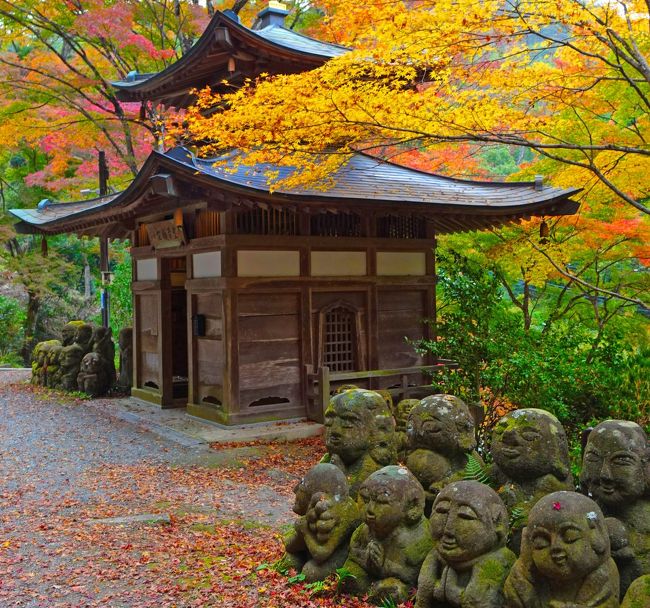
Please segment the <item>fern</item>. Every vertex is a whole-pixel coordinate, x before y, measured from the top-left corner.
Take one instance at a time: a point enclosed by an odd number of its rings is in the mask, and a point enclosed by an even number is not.
[[[467,480],[476,481],[486,485],[491,486],[492,482],[483,463],[476,457],[474,453],[469,453],[467,463],[464,470],[464,479]]]
[[[514,507],[510,513],[509,522],[509,526],[511,530],[522,528],[526,525],[527,521],[527,515],[524,509],[520,507]]]

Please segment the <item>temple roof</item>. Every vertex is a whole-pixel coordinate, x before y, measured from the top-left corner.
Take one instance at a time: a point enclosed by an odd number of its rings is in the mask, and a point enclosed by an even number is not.
[[[45,204],[39,209],[12,209],[11,213],[19,218],[18,232],[52,234],[72,232],[98,235],[112,223],[119,223],[155,212],[156,192],[152,185],[154,179],[175,180],[188,186],[203,188],[209,195],[203,195],[204,200],[213,198],[228,206],[242,204],[251,205],[260,204],[285,205],[311,212],[317,209],[366,212],[413,213],[425,216],[433,222],[437,232],[444,233],[485,228],[535,216],[569,215],[577,211],[579,204],[569,199],[580,189],[559,189],[537,182],[497,183],[455,179],[408,168],[364,154],[358,153],[331,175],[328,189],[311,186],[288,189],[280,188],[271,193],[267,174],[271,171],[284,178],[295,169],[267,164],[253,167],[231,162],[235,153],[221,159],[197,159],[185,148],[175,148],[165,153],[153,152],[129,187],[121,193],[85,201]],[[169,193],[177,207],[184,204],[181,192]],[[216,160],[226,160],[226,165],[215,165]]]
[[[189,91],[194,88],[200,89],[209,86],[216,88],[224,81],[228,81],[229,86],[242,84],[245,78],[253,78],[264,72],[271,74],[303,72],[318,67],[329,59],[349,52],[346,47],[320,41],[295,32],[280,25],[283,19],[262,19],[259,29],[251,29],[239,23],[235,15],[217,12],[193,47],[177,61],[158,73],[148,74],[132,74],[125,80],[112,83],[120,100],[130,102],[147,100],[179,108],[188,106],[193,101]],[[277,16],[286,15],[286,11],[268,8],[260,13],[261,18],[267,13]]]

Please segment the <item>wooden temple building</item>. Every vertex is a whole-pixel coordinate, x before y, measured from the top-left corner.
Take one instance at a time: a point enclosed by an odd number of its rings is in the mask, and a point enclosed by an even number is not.
[[[290,168],[237,165],[236,169],[213,165],[215,159],[200,159],[184,147],[152,153],[130,186],[119,194],[81,202],[48,204],[33,210],[15,210],[19,231],[47,235],[70,233],[107,238],[130,238],[133,263],[134,333],[134,395],[165,407],[186,407],[190,414],[226,424],[307,417],[319,420],[322,411],[309,400],[309,371],[324,367],[340,372],[414,367],[425,363],[405,340],[430,337],[431,329],[422,319],[435,317],[435,239],[438,234],[487,228],[535,216],[575,214],[578,204],[569,199],[577,190],[562,190],[537,183],[484,183],[451,179],[400,166],[358,153],[332,177],[334,186],[327,190],[308,187],[270,192],[266,174],[270,168],[286,174]],[[163,72],[115,84],[123,98],[180,106],[189,103],[191,87],[254,76],[260,73],[309,70],[346,49],[307,38],[282,27],[285,11],[272,5],[260,14],[258,29],[249,29],[219,12],[191,51]],[[391,379],[377,379],[377,388],[389,385]]]

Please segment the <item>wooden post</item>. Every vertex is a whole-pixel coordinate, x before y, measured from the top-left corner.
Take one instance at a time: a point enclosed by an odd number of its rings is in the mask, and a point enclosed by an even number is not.
[[[101,305],[102,323],[103,327],[108,328],[110,323],[110,293],[107,287],[110,278],[109,267],[109,242],[107,237],[102,236],[100,239],[100,270],[102,279],[101,298]]]
[[[320,416],[324,419],[324,413],[329,404],[330,386],[330,371],[328,366],[321,366],[318,371],[318,379],[320,400]]]
[[[102,323],[103,327],[108,328],[110,323],[110,293],[107,287],[109,279],[109,261],[108,238],[103,236],[100,239],[100,268],[102,280],[101,297],[101,303]],[[105,152],[100,150],[98,158],[99,196],[106,196],[108,193],[108,186],[109,172]]]

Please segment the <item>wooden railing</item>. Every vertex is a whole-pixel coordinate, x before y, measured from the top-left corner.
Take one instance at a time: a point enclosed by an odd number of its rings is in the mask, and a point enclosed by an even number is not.
[[[353,385],[355,380],[371,380],[377,378],[400,377],[400,385],[388,389],[394,397],[398,396],[400,400],[406,398],[411,393],[433,387],[429,384],[419,385],[409,385],[409,376],[425,373],[432,373],[447,368],[453,369],[458,367],[458,363],[452,360],[438,359],[436,363],[432,365],[383,370],[372,370],[345,372],[331,372],[328,366],[324,366],[314,370],[312,366],[307,365],[307,397],[309,401],[308,411],[310,419],[319,422],[323,422],[323,414],[329,403],[332,382],[348,381]]]

